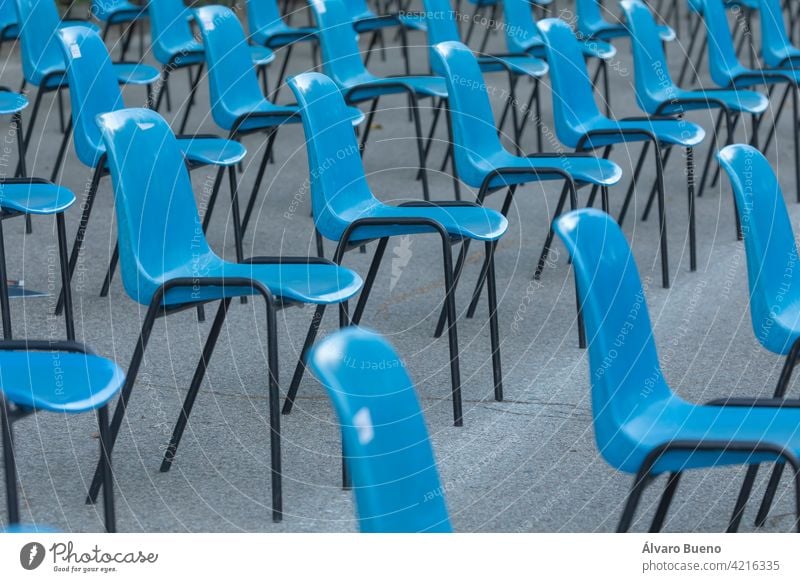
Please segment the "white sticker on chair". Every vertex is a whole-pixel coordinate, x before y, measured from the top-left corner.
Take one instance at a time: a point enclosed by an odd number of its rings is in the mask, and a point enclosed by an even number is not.
[[[370,412],[368,408],[364,407],[357,411],[353,418],[354,425],[358,434],[359,443],[363,445],[369,444],[374,439],[374,431]]]
[[[73,59],[81,58],[81,53],[80,46],[76,43],[72,43],[70,46],[70,52]]]

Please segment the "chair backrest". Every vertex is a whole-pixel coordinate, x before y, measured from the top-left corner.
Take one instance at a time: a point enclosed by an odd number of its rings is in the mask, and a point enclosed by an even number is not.
[[[23,74],[27,82],[39,87],[45,73],[56,70],[61,70],[65,68],[56,32],[60,24],[60,18],[54,0],[15,0],[20,30],[21,58]]]
[[[554,229],[564,242],[571,257],[589,345],[589,370],[595,431],[599,450],[612,466],[620,466],[621,459],[614,458],[615,446],[608,446],[622,434],[621,427],[632,420],[639,410],[672,397],[672,393],[661,372],[643,287],[634,258],[620,228],[611,216],[596,209],[584,209],[566,214],[554,221]]]
[[[155,57],[161,64],[166,65],[181,49],[194,40],[189,18],[191,14],[182,0],[148,0],[148,12],[151,28],[152,50]]]
[[[227,126],[228,112],[242,109],[241,104],[249,105],[264,99],[259,83],[243,28],[233,11],[227,7],[213,5],[195,9],[194,13],[203,39],[209,75],[210,94],[212,115],[216,123],[223,127]]]
[[[456,12],[453,8],[450,0],[423,0],[423,7],[426,17],[427,35],[429,47],[429,55],[432,71],[435,75],[444,76],[444,71],[439,68],[439,60],[433,53],[433,48],[438,44],[451,41],[461,42]]]
[[[451,532],[451,527],[434,456],[420,406],[403,361],[389,343],[379,335],[360,328],[350,327],[331,335],[313,347],[308,359],[312,370],[324,385],[340,422],[347,463],[351,473],[360,527],[363,532]]]
[[[708,37],[708,53],[709,69],[712,81],[723,88],[731,84],[732,77],[744,69],[737,56],[727,18],[725,7],[722,0],[703,0],[703,17]]]
[[[597,30],[606,24],[606,22],[601,11],[598,0],[575,0],[575,21],[576,30],[587,38],[592,36]],[[684,0],[675,0],[679,2]]]
[[[454,152],[459,175],[464,181],[473,186],[478,187],[485,173],[473,175],[471,168],[477,165],[485,164],[488,157],[504,148],[499,139],[485,82],[476,58],[470,49],[461,42],[450,41],[435,45],[431,63],[436,63],[435,69],[440,71],[446,82],[449,100],[449,112],[453,130]]]
[[[346,9],[350,15],[354,18],[371,14],[376,14],[369,7],[366,0],[345,0],[344,3]]]
[[[91,13],[96,17],[102,20],[106,21],[116,12],[123,8],[128,8],[131,3],[127,0],[92,0]]]
[[[780,0],[760,0],[759,7],[761,30],[761,40],[762,58],[768,67],[778,67],[788,52],[787,49],[793,45],[788,36]]]
[[[363,210],[379,203],[370,190],[366,180],[361,155],[344,99],[336,84],[329,78],[319,73],[305,73],[289,79],[288,84],[295,96],[300,109],[307,147],[313,213],[317,229],[322,235],[331,240],[339,240],[345,229]]]
[[[83,26],[71,26],[59,30],[58,34],[67,67],[73,126],[73,139],[76,155],[82,163],[92,168],[96,166],[105,151],[101,133],[96,121],[97,115],[124,108],[124,102],[107,48],[98,34],[93,29]]]
[[[252,36],[257,30],[274,26],[282,21],[281,15],[277,0],[246,0],[246,12],[249,32]]]
[[[790,220],[779,183],[768,161],[757,149],[742,143],[723,148],[718,154],[719,161],[731,181],[743,234],[747,260],[751,315],[754,332],[759,342],[774,353],[786,353],[792,346],[784,343],[785,337],[780,333],[770,333],[774,329],[773,320],[785,309],[797,304],[793,299],[800,294],[798,287],[797,276],[790,276],[798,263],[798,253]]]
[[[342,0],[308,0],[318,28],[318,36],[322,58],[323,72],[340,85],[345,85],[348,80],[369,75],[361,55],[351,17]]]
[[[534,16],[532,10],[532,3],[528,0],[503,0],[502,4],[503,6],[505,22],[505,34],[507,47],[510,52],[523,52],[528,49],[532,41],[542,41],[541,36]]]
[[[621,5],[630,31],[634,64],[636,97],[639,106],[645,111],[653,115],[661,104],[677,97],[677,89],[670,75],[667,60],[659,34],[658,26],[647,6],[638,0],[622,0]]]
[[[584,123],[601,115],[594,98],[592,85],[579,42],[566,22],[559,19],[550,18],[541,21],[538,25],[544,39],[552,84],[553,108],[556,132],[561,142],[570,147],[575,147],[583,132],[582,127]]]
[[[97,117],[108,156],[108,163],[113,181],[122,278],[126,291],[134,300],[147,303],[153,291],[165,278],[165,274],[197,269],[202,271],[209,260],[215,256],[209,247],[204,235],[183,153],[169,125],[159,114],[149,109],[131,108],[103,114]]]

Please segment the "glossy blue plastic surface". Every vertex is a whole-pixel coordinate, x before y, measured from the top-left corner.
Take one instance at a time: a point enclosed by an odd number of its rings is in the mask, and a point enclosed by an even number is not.
[[[187,8],[182,0],[149,0],[148,7],[151,29],[152,51],[157,61],[163,65],[171,64],[178,66],[199,63],[205,60],[204,50],[202,44],[196,40],[192,33],[190,21],[191,11]]]
[[[15,0],[19,21],[23,23],[20,33],[20,48],[23,74],[27,82],[37,87],[41,85],[45,77],[50,75],[46,85],[50,88],[59,87],[66,82],[66,66],[61,49],[57,31],[63,27],[82,26],[97,32],[97,27],[88,22],[79,22],[61,21],[54,0]],[[151,66],[140,64],[114,64],[114,70],[120,83],[149,84],[158,78],[158,72]]]
[[[51,183],[38,183],[22,184],[6,183],[0,185],[0,208],[5,210],[21,212],[27,214],[36,214],[43,215],[63,212],[75,202],[75,196],[70,190]]]
[[[251,38],[255,43],[272,48],[279,48],[300,41],[315,41],[316,27],[291,27],[282,19],[278,5],[277,0],[246,0],[247,19]]]
[[[399,93],[404,91],[387,85],[399,83],[412,88],[418,95],[437,97],[447,97],[444,80],[438,77],[426,76],[410,76],[383,78],[371,74],[365,67],[350,16],[342,0],[310,0],[310,4],[319,28],[318,35],[322,54],[323,72],[337,83],[343,91],[359,88],[349,94],[349,100],[353,102],[369,100],[384,94]]]
[[[67,64],[73,125],[73,141],[77,157],[85,165],[92,168],[96,167],[106,150],[96,120],[97,115],[123,109],[125,104],[107,48],[98,34],[89,28],[76,26],[59,29],[58,36],[61,40],[62,53]],[[189,161],[204,164],[232,165],[245,157],[246,151],[242,145],[234,141],[211,138],[179,139],[180,145]]]
[[[28,100],[24,95],[8,91],[0,91],[0,115],[10,115],[23,110],[28,106]]]
[[[53,351],[0,351],[0,391],[6,399],[20,406],[41,410],[66,413],[80,413],[96,409],[104,405],[118,393],[124,381],[124,373],[114,362],[98,356],[89,354]]]
[[[347,464],[351,474],[360,530],[375,533],[452,532],[451,526],[433,452],[414,386],[405,369],[405,363],[389,343],[378,334],[356,327],[349,327],[331,335],[315,345],[308,356],[310,368],[326,389],[341,426]]]
[[[788,67],[800,61],[800,48],[794,46],[788,36],[780,0],[760,0],[759,9],[761,28],[761,58],[767,66],[773,68]]]
[[[615,184],[622,176],[621,168],[612,161],[591,156],[579,157],[519,157],[507,151],[499,138],[487,91],[476,59],[470,49],[458,42],[445,42],[435,46],[433,52],[434,61],[443,72],[450,96],[450,113],[453,129],[455,158],[459,177],[472,187],[478,188],[491,172],[499,168],[536,168],[557,167],[573,176],[576,181],[607,185]],[[548,176],[537,177],[531,174],[510,174],[496,179],[496,185],[528,182],[547,179]],[[563,180],[563,175],[551,174],[550,179]]]
[[[577,147],[582,137],[588,132],[596,130],[615,130],[622,129],[646,131],[655,136],[662,143],[687,147],[698,145],[705,136],[704,130],[696,124],[683,120],[612,120],[601,113],[595,100],[592,84],[578,41],[566,22],[558,19],[545,19],[539,23],[539,28],[545,41],[552,85],[553,107],[556,133],[560,141],[570,147]],[[611,135],[594,137],[587,143],[594,147],[629,141],[643,141],[645,137],[638,135]]]
[[[630,36],[630,32],[627,26],[620,22],[613,23],[606,20],[601,12],[602,4],[596,0],[575,0],[576,20],[576,28],[581,39],[595,38],[605,40]],[[669,26],[659,25],[654,31],[655,36],[653,40],[668,42],[673,41],[676,37],[675,33]]]
[[[709,68],[712,80],[721,87],[747,87],[757,85],[792,82],[800,84],[800,72],[789,69],[780,69],[780,75],[770,76],[768,71],[777,69],[756,70],[746,67],[739,61],[735,48],[724,5],[722,0],[703,0],[704,4],[703,16],[709,41],[708,46]]]
[[[650,114],[676,114],[692,110],[718,108],[721,100],[729,110],[754,114],[764,112],[769,104],[767,97],[757,92],[744,90],[713,91],[695,90],[684,90],[675,85],[670,75],[667,61],[663,46],[657,35],[657,27],[652,14],[645,4],[637,0],[624,0],[620,3],[626,17],[626,21],[632,33],[631,39],[634,64],[637,102],[642,109]],[[712,102],[699,102],[703,99],[712,99]]]
[[[512,53],[526,52],[540,58],[547,58],[543,39],[538,29],[536,20],[531,10],[531,3],[527,0],[502,0],[505,20],[504,31],[508,50]],[[605,59],[609,59],[616,54],[616,48],[604,41],[591,39],[581,45],[581,50],[585,56]]]
[[[350,298],[360,289],[362,282],[359,276],[349,269],[327,264],[242,264],[226,262],[213,252],[206,240],[182,152],[170,128],[160,115],[150,109],[128,109],[97,116],[106,147],[114,187],[122,277],[125,290],[134,301],[148,305],[159,285],[176,278],[231,277],[254,279],[265,285],[277,298],[305,303],[336,303]],[[176,288],[167,292],[164,303],[169,305],[254,294],[250,289],[226,287]]]
[[[264,97],[259,83],[249,47],[241,24],[232,10],[222,6],[207,6],[194,10],[195,18],[202,35],[208,66],[212,117],[217,125],[230,131],[240,116],[258,114],[240,125],[240,130],[248,131],[273,127],[286,123],[299,123],[296,106],[277,106]]]
[[[628,472],[636,472],[648,454],[663,444],[678,440],[770,443],[798,454],[800,450],[800,409],[760,407],[719,407],[691,404],[670,390],[661,370],[643,289],[635,262],[622,232],[612,217],[594,208],[567,213],[554,222],[554,228],[567,247],[576,277],[589,346],[589,371],[595,434],[599,452],[613,468]],[[672,452],[662,456],[655,466],[655,473],[724,465],[762,462],[775,456],[764,454],[710,452]],[[730,396],[729,391],[718,396]]]
[[[342,95],[330,78],[318,73],[306,73],[289,79],[288,83],[300,105],[306,140],[311,177],[312,208],[317,228],[322,235],[331,240],[338,241],[350,223],[358,219],[371,217],[382,218],[423,217],[437,221],[452,235],[483,241],[498,239],[507,230],[508,222],[500,213],[483,207],[471,206],[426,206],[406,207],[386,205],[375,198],[368,186],[357,140],[345,115],[346,107]],[[373,226],[357,228],[350,240],[360,240],[432,231],[431,227],[415,226]]]
[[[769,163],[759,151],[747,145],[737,144],[723,148],[718,155],[721,166],[730,178],[742,227],[746,253],[750,294],[750,312],[755,336],[765,348],[777,354],[786,354],[800,334],[800,287],[795,276],[790,276],[798,262],[798,253],[790,220],[779,183]]]
[[[127,0],[92,0],[92,5],[91,10],[93,15],[104,22],[110,22],[116,24],[134,21],[146,17],[147,13],[147,8],[132,3]]]

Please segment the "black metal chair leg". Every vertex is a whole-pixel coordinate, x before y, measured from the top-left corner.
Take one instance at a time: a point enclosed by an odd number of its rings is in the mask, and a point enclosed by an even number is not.
[[[774,499],[775,495],[786,465],[782,462],[776,464],[771,475],[755,520],[756,527],[763,527],[767,518]]]
[[[371,263],[369,269],[368,273],[360,294],[352,319],[352,325],[359,325],[368,299],[372,289],[378,271],[388,243],[389,238],[385,237],[380,239]]]
[[[68,340],[75,341],[73,306],[69,271],[68,266],[67,243],[64,212],[56,214],[57,235],[59,250],[59,256],[62,284],[62,295],[64,299],[64,315],[66,331],[66,336]]]
[[[278,369],[277,320],[276,312],[270,301],[266,301],[267,338],[268,344],[268,385],[270,429],[271,484],[272,502],[272,516],[273,522],[280,522],[282,518],[282,473],[280,419],[280,402]]]
[[[489,313],[490,335],[490,342],[492,354],[492,359],[494,386],[494,396],[496,401],[503,401],[502,369],[500,349],[499,326],[499,320],[497,312],[497,300],[496,283],[495,262],[494,258],[496,247],[496,242],[485,242],[485,249],[488,264],[487,277],[486,276]]]
[[[630,492],[618,525],[617,532],[622,533],[629,531],[632,524],[635,513],[642,495],[645,489],[649,484],[652,478],[648,473],[642,474],[641,470],[635,478],[634,483]]]
[[[463,426],[463,418],[460,372],[458,338],[456,324],[455,289],[455,283],[453,271],[451,247],[448,241],[443,239],[442,243],[445,283],[445,302],[447,310],[449,347],[450,353],[450,364],[454,420],[454,426]]]
[[[228,167],[229,181],[229,187],[231,198],[232,213],[234,236],[235,249],[237,262],[241,263],[244,259],[243,246],[243,226],[240,221],[241,220],[238,201],[238,195],[236,170],[235,166]],[[242,300],[247,299],[243,295]]]
[[[4,243],[4,237],[2,221],[0,218],[0,316],[2,320],[3,336],[4,340],[9,340],[13,338],[8,287],[8,279]]]
[[[100,462],[102,475],[103,485],[104,519],[107,533],[116,533],[116,522],[114,502],[114,489],[111,448],[111,437],[109,429],[108,408],[108,404],[98,409],[97,413],[100,438]]]
[[[44,92],[41,88],[38,88],[31,115],[27,129],[24,134],[24,147],[25,153],[32,137],[32,133],[38,114]],[[15,175],[26,175],[24,168],[26,164],[25,155],[21,155],[16,170]],[[21,117],[18,113],[17,122],[18,128],[21,128]],[[19,134],[22,135],[21,129]]]
[[[7,510],[7,517],[9,524],[16,524],[20,522],[19,507],[19,500],[17,488],[17,475],[15,454],[13,442],[13,430],[9,413],[8,406],[3,398],[0,395],[0,423],[2,427],[3,455]]]
[[[275,140],[279,129],[275,128],[270,130],[266,142],[266,148],[259,166],[258,172],[245,211],[243,221],[241,227],[242,235],[245,233],[254,209],[256,200],[264,177],[267,165],[272,154]]]
[[[547,260],[554,236],[554,231],[551,224],[545,242],[543,246],[537,266],[533,275],[534,280],[538,280],[541,276]],[[553,215],[554,219],[562,213],[570,187],[569,183],[565,182]]]
[[[667,514],[676,491],[682,474],[681,472],[675,472],[669,474],[665,489],[658,506],[649,530],[652,533],[660,532],[663,527]]]
[[[416,97],[413,93],[409,93],[412,103],[412,108],[418,153],[420,165],[420,170],[422,178],[423,194],[424,201],[430,201],[430,196],[425,155],[423,143],[424,139],[421,122],[421,114],[418,101]]]
[[[642,215],[642,221],[647,221],[653,205],[656,199],[657,193],[657,182],[654,181],[643,212]],[[671,147],[666,150],[662,159],[662,167],[665,167],[669,160],[670,155],[672,151]]]
[[[221,301],[205,343],[201,357],[196,367],[192,380],[170,440],[165,452],[160,468],[160,472],[168,472],[174,460],[184,431],[193,407],[197,394],[205,376],[208,364],[211,358],[231,302],[230,297]]]
[[[204,63],[201,63],[198,68],[196,75],[192,80],[191,68],[187,69],[191,80],[190,91],[184,114],[180,125],[179,134],[183,134],[185,130],[191,110],[194,104],[197,91],[204,67]]]
[[[70,254],[69,261],[69,277],[70,283],[74,274],[84,239],[86,230],[93,206],[105,162],[105,156],[103,156],[95,169],[87,196],[83,207],[83,211]],[[55,311],[56,315],[60,315],[64,305],[64,295],[63,289],[58,299]]]
[[[119,246],[117,242],[113,251],[100,293],[100,297],[106,297],[108,294],[110,289],[110,285],[113,279],[116,269],[119,257]]]
[[[659,145],[655,142],[656,174],[656,178],[658,186],[657,195],[659,225],[659,229],[662,281],[662,288],[670,288],[670,280],[668,254],[667,227],[665,200],[665,194],[663,173],[662,156]]]
[[[217,168],[217,173],[209,200],[203,216],[203,222],[202,226],[204,234],[207,232],[210,221],[216,202],[224,175],[225,169],[224,165]]]
[[[57,183],[59,180],[59,176],[63,163],[70,138],[72,134],[73,126],[71,116],[62,139],[51,176],[51,182]]]
[[[112,451],[122,423],[126,408],[129,399],[138,374],[139,368],[142,362],[145,350],[151,334],[153,326],[160,308],[161,299],[157,296],[149,305],[131,361],[113,416],[110,427],[110,440],[109,453]],[[102,467],[98,463],[87,497],[86,503],[91,504],[96,501],[101,484]]]
[[[737,532],[742,519],[744,510],[751,494],[754,482],[757,475],[759,466],[754,464],[749,466],[742,486],[736,500],[733,513],[726,531],[729,533],[733,533]]]
[[[286,48],[286,53],[278,76],[276,79],[276,85],[274,93],[271,99],[274,102],[276,102],[284,84],[285,75],[290,61],[290,57],[294,47],[294,44],[289,44]]]
[[[631,183],[626,194],[622,207],[618,216],[617,223],[622,226],[630,204],[633,198],[638,180],[650,145],[650,141],[644,143],[635,167]]]
[[[317,306],[307,333],[305,341],[289,387],[282,411],[283,414],[289,414],[294,404],[299,386],[305,371],[307,354],[314,342],[323,318],[326,307],[323,303]]]
[[[696,271],[697,267],[696,230],[696,218],[694,188],[694,149],[689,146],[686,150],[687,186],[688,206],[689,228],[690,260],[690,271]]]
[[[362,157],[365,151],[366,143],[370,132],[377,107],[379,101],[379,97],[377,97],[371,102],[370,109],[367,115],[366,122],[359,147],[362,154]]]
[[[712,148],[709,149],[704,166],[700,181],[697,185],[698,189],[697,194],[698,198],[702,197],[710,168],[713,158],[714,153],[719,148]],[[719,115],[715,124],[714,133],[714,137],[716,142],[721,129],[721,125],[724,117],[726,117],[724,110],[720,110]]]

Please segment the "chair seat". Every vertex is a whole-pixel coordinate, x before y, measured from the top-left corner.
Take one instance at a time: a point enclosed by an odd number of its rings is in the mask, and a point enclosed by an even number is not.
[[[669,115],[694,110],[707,110],[709,106],[702,102],[685,102],[688,100],[708,98],[723,102],[732,111],[751,114],[759,114],[766,110],[769,104],[768,98],[760,93],[753,91],[744,90],[702,91],[679,90],[669,98],[669,106],[662,110],[663,114]],[[711,102],[710,106],[715,108],[719,106]]]
[[[65,28],[75,26],[79,26],[83,27],[88,28],[98,33],[102,32],[101,31],[99,26],[92,22],[87,20],[64,20],[59,23],[59,28]]]
[[[166,46],[166,42],[162,39],[162,45],[164,45],[164,51],[170,56],[167,60],[161,64],[166,66],[171,63],[176,66],[185,66],[205,62],[205,53],[202,44],[194,40],[187,40],[184,42],[174,42]],[[167,56],[162,54],[162,58]]]
[[[657,119],[649,120],[614,120],[601,116],[593,122],[583,123],[584,131],[625,129],[630,130],[638,129],[653,134],[662,144],[676,145],[684,147],[692,147],[701,143],[705,136],[705,131],[699,125],[683,120],[674,120],[670,119],[662,120]],[[595,148],[618,143],[644,141],[646,137],[639,135],[612,135],[608,136],[597,136],[585,143]]]
[[[760,85],[768,85],[788,83],[800,84],[800,70],[777,68],[779,69],[767,68],[758,70],[750,69],[741,65],[734,70],[730,71],[730,79],[737,79],[728,84],[728,88],[747,88]]]
[[[501,168],[530,169],[556,168],[568,173],[576,182],[610,186],[616,184],[622,178],[622,169],[613,161],[589,155],[585,156],[558,156],[542,158],[516,156],[506,151],[502,151],[477,162],[476,167],[477,175],[473,177],[474,183],[467,182],[478,188],[492,170]],[[545,180],[563,180],[563,176],[555,173],[549,176],[541,174],[509,174],[493,178],[489,184],[490,188],[499,188],[505,186]]]
[[[182,137],[178,139],[178,143],[187,159],[191,162],[204,165],[230,166],[239,163],[247,154],[246,148],[237,141],[220,138],[202,137]]]
[[[648,453],[667,442],[685,440],[696,441],[755,442],[772,444],[800,456],[800,408],[756,407],[727,407],[700,405],[687,402],[675,395],[655,402],[642,411],[638,411],[634,420],[624,425],[613,445],[601,447],[606,456],[613,455],[613,459],[608,459],[614,467],[632,473],[638,470]],[[774,455],[725,452],[670,452],[656,462],[654,474],[698,468],[765,462],[776,459]]]
[[[147,85],[155,83],[161,77],[158,69],[149,65],[132,63],[113,63],[114,70],[117,74],[120,83],[132,85]]]
[[[79,353],[39,351],[2,351],[0,355],[0,390],[9,401],[24,407],[62,413],[80,413],[96,409],[104,405],[117,394],[125,380],[124,372],[112,361],[95,355]]]
[[[328,304],[337,303],[349,299],[359,291],[362,285],[362,278],[352,270],[332,264],[243,264],[226,262],[212,253],[198,257],[199,272],[205,277],[247,278],[255,280],[266,286],[275,297],[291,302],[318,304]],[[232,297],[259,295],[248,288],[230,287],[199,287],[169,290],[163,302],[166,305],[177,305],[205,300],[213,300]],[[186,265],[184,273],[184,268],[169,273],[169,278],[178,277],[197,278],[197,269],[191,265]],[[139,295],[139,301],[148,304],[156,287],[150,290],[148,286],[149,293],[145,296]]]
[[[5,26],[0,25],[0,30],[2,30],[2,40],[13,40],[18,38],[19,32],[19,26],[15,23],[13,24],[9,24],[3,25]]]
[[[624,24],[618,23],[612,23],[605,21],[601,21],[597,23],[590,23],[588,26],[583,24],[579,27],[580,32],[586,37],[596,38],[605,41],[609,41],[618,38],[630,37],[630,31]],[[657,26],[660,39],[664,42],[673,42],[676,38],[676,33],[671,27],[663,25]]]
[[[263,46],[254,45],[250,45],[249,48],[254,65],[258,67],[264,66],[274,61],[275,59],[275,55],[273,51]]]
[[[469,205],[461,206],[412,206],[377,204],[360,211],[346,212],[342,214],[342,218],[352,221],[365,218],[424,218],[433,220],[442,225],[449,235],[460,238],[466,238],[479,241],[497,241],[508,229],[508,220],[497,211],[483,207]],[[382,237],[435,232],[431,227],[399,225],[401,226],[380,226],[356,228],[351,237],[351,241],[363,241]]]
[[[602,40],[592,40],[590,41],[581,43],[581,49],[584,56],[590,58],[598,58],[603,60],[607,60],[615,56],[617,52],[616,48],[612,45]],[[543,39],[535,36],[518,43],[521,49],[535,57],[542,59],[546,59],[546,51]]]
[[[510,71],[512,74],[529,76],[537,78],[543,76],[548,73],[549,68],[547,64],[544,60],[525,54],[527,55],[488,55],[479,57],[478,61],[482,72],[487,72]]]
[[[147,14],[146,8],[129,2],[116,2],[109,10],[99,10],[93,11],[94,16],[105,22],[111,22],[115,24],[134,21],[139,19],[146,18]]]
[[[289,27],[281,21],[260,29],[253,32],[251,37],[254,42],[272,49],[284,47],[297,42],[312,41],[316,39],[316,35],[317,29],[312,27]]]
[[[0,208],[10,211],[15,211],[28,214],[45,215],[63,212],[75,202],[75,196],[70,190],[54,184],[49,183],[13,184],[12,183],[0,184]]]
[[[382,95],[402,93],[403,89],[396,87],[397,83],[407,87],[419,96],[447,98],[447,91],[444,79],[433,76],[406,76],[381,78],[370,75],[367,77],[360,77],[350,80],[344,88],[350,91],[347,95],[349,102],[356,102],[370,100]]]
[[[28,99],[23,95],[8,91],[0,91],[0,115],[8,115],[16,113],[24,109],[28,106]]]
[[[778,68],[787,59],[795,62],[800,61],[800,48],[787,43],[776,44],[775,46],[770,46],[769,49],[764,51],[762,57],[766,65],[771,68]],[[784,67],[788,68],[791,63],[787,63]]]

